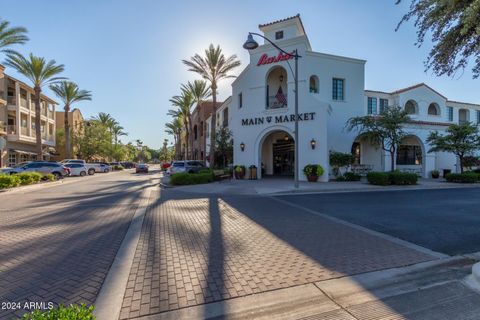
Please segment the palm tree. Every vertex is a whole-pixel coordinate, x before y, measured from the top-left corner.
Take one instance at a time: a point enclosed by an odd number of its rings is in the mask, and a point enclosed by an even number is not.
[[[14,53],[8,47],[15,44],[22,44],[26,43],[29,39],[26,35],[27,29],[23,27],[9,27],[9,22],[5,20],[0,19],[0,52]]]
[[[31,53],[27,59],[19,53],[9,52],[5,64],[15,69],[32,82],[35,94],[34,103],[35,101],[35,120],[36,142],[37,160],[43,160],[42,146],[41,125],[41,112],[40,105],[42,86],[60,81],[66,79],[63,77],[57,77],[57,75],[64,71],[64,64],[57,65],[55,60],[46,61],[45,58],[36,56]]]
[[[195,80],[193,83],[189,81],[188,83],[181,86],[182,93],[186,94],[190,94],[192,98],[192,106],[196,104],[198,105],[211,96],[211,91],[206,81],[202,80]],[[190,135],[190,154],[193,155],[193,135]],[[189,115],[189,127],[190,133],[193,131],[191,117],[191,112]]]
[[[170,135],[172,135],[174,139],[175,153],[175,157],[178,158],[180,149],[177,145],[180,141],[180,136],[182,128],[182,119],[179,117],[174,117],[171,122],[166,124],[166,128],[165,132]]]
[[[114,124],[112,128],[112,132],[114,140],[115,146],[118,144],[118,137],[121,136],[125,136],[129,134],[125,132],[124,133],[124,128],[118,124]]]
[[[191,119],[191,108],[193,104],[193,99],[192,95],[188,92],[184,92],[182,91],[181,95],[172,97],[170,100],[173,106],[177,107],[177,109],[172,109],[168,111],[168,115],[175,117],[179,117],[182,119],[185,131],[186,137],[186,150],[185,159],[189,159],[189,152],[188,154],[189,146],[190,129]]]
[[[62,101],[64,104],[64,113],[65,147],[66,152],[65,154],[67,159],[71,158],[71,134],[68,115],[69,115],[71,104],[82,101],[91,100],[91,95],[90,91],[84,90],[79,89],[78,85],[73,82],[67,81],[63,81],[56,84],[51,85],[50,88]]]
[[[236,55],[232,55],[226,59],[220,47],[221,46],[214,47],[214,45],[210,44],[209,48],[205,50],[205,57],[195,54],[190,60],[183,60],[184,64],[189,67],[189,71],[193,71],[201,76],[210,83],[210,88],[212,93],[213,107],[211,131],[211,140],[215,142],[215,137],[216,129],[215,131],[217,105],[216,104],[218,83],[224,79],[234,77],[230,73],[232,70],[240,65],[240,61],[238,60]],[[213,167],[214,163],[215,143],[210,143],[210,166]]]
[[[93,118],[96,121],[100,123],[108,128],[111,128],[116,122],[116,120],[109,114],[104,112],[100,112],[97,116]]]

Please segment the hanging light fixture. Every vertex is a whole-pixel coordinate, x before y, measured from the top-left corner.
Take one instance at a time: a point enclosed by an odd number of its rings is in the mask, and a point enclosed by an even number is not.
[[[242,152],[243,152],[245,148],[245,145],[242,141],[240,144],[240,148]]]

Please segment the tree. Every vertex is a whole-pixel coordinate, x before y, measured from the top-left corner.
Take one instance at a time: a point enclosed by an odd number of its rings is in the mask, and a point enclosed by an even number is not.
[[[433,47],[430,51],[425,63],[427,70],[431,68],[437,76],[446,75],[451,76],[461,69],[465,69],[469,62],[474,60],[473,73],[473,78],[477,78],[480,74],[480,38],[479,34],[480,22],[480,0],[474,0],[448,1],[443,0],[412,0],[409,10],[403,17],[399,23],[396,30],[398,30],[403,23],[412,19],[417,30],[417,40],[416,44],[419,48],[424,42],[427,34],[431,33],[432,37]],[[397,4],[401,2],[401,0],[397,0]]]
[[[210,44],[209,48],[205,50],[205,56],[203,57],[196,53],[190,60],[183,60],[183,63],[189,68],[188,70],[196,73],[209,82],[212,95],[213,106],[212,117],[211,140],[216,142],[216,130],[215,126],[216,122],[217,100],[217,94],[218,84],[221,80],[234,77],[234,76],[230,74],[232,70],[241,65],[235,54],[230,56],[231,57],[226,58],[221,50],[220,46],[214,47],[214,45]],[[210,166],[215,166],[215,143],[210,143]]]
[[[440,151],[454,153],[459,159],[461,173],[464,173],[465,157],[473,155],[475,151],[480,150],[480,136],[478,126],[468,123],[463,124],[453,124],[448,127],[445,135],[441,135],[436,131],[431,132],[426,141],[432,146],[428,152],[433,152]]]
[[[103,124],[95,120],[91,120],[85,122],[83,130],[83,134],[80,136],[73,136],[73,140],[78,149],[78,153],[83,160],[90,161],[97,157],[106,158],[110,155],[109,150],[111,143],[111,135],[107,127]]]
[[[15,52],[8,48],[16,44],[25,44],[29,40],[26,35],[27,29],[23,27],[9,27],[10,23],[6,20],[2,20],[0,17],[0,51],[2,52],[11,53]]]
[[[339,173],[341,168],[351,166],[354,160],[353,154],[349,153],[345,153],[333,151],[330,151],[329,160],[330,165],[333,167],[333,171],[335,176],[338,176]]]
[[[21,74],[31,81],[34,89],[35,95],[34,99],[35,105],[35,120],[36,142],[37,160],[43,160],[41,128],[41,111],[40,106],[42,86],[54,83],[66,78],[63,77],[57,77],[57,75],[64,71],[64,64],[57,65],[55,60],[46,61],[45,58],[36,56],[31,53],[28,58],[26,58],[20,54],[12,52],[7,53],[7,59],[5,64],[17,70]]]
[[[233,151],[232,134],[230,130],[226,127],[222,127],[219,131],[215,141],[217,154],[216,155],[217,159],[221,159],[224,169],[227,164],[233,161]]]
[[[175,159],[176,159],[180,158],[179,153],[181,149],[182,148],[178,145],[181,143],[181,136],[182,122],[181,118],[177,117],[174,117],[171,122],[166,124],[166,128],[168,128],[164,131],[168,134],[173,136],[174,140],[174,155]]]
[[[169,110],[167,114],[172,116],[178,118],[182,119],[185,132],[186,139],[185,159],[189,159],[189,152],[188,154],[189,146],[189,139],[191,131],[190,132],[191,116],[191,108],[193,104],[193,98],[191,93],[182,91],[181,95],[175,96],[169,99],[173,106],[177,107],[177,109],[173,109]]]
[[[124,128],[117,123],[116,123],[112,126],[111,130],[114,143],[115,147],[118,143],[118,138],[121,136],[126,136],[129,134],[125,132],[124,133]]]
[[[90,91],[84,90],[80,90],[77,84],[69,81],[62,81],[62,82],[51,85],[50,88],[62,101],[64,104],[64,128],[65,148],[66,152],[65,156],[67,159],[71,158],[71,133],[68,115],[72,104],[77,102],[89,100],[90,101],[92,97]]]
[[[356,130],[361,137],[369,141],[374,145],[380,146],[384,150],[390,153],[391,161],[391,171],[395,171],[395,155],[399,145],[407,135],[403,128],[405,124],[409,122],[410,118],[406,112],[401,108],[397,106],[387,108],[378,116],[368,116],[354,117],[349,119],[346,126],[349,131]]]
[[[183,84],[181,87],[182,92],[186,95],[190,95],[192,99],[192,106],[196,104],[201,104],[205,100],[211,96],[211,91],[206,81],[202,80],[195,80],[193,83],[189,81],[187,84]],[[189,120],[188,119],[190,133],[194,132],[193,131],[191,118],[191,114],[190,109],[188,114]],[[193,136],[194,135],[190,134],[190,155],[193,155]]]

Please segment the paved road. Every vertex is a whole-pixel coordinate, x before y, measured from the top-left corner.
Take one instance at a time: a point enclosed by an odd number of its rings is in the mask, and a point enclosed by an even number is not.
[[[125,234],[138,203],[138,197],[152,176],[139,176],[128,171],[119,173],[101,174],[90,177],[65,179],[65,184],[22,192],[0,193],[0,302],[19,302],[23,305],[25,301],[64,303],[93,303]],[[7,310],[9,306],[3,305],[4,310],[0,310],[0,319],[11,318],[14,310]],[[22,314],[24,310],[16,310],[16,315]],[[79,181],[72,184],[70,179]]]
[[[127,319],[165,312],[212,302],[306,284],[342,276],[407,265],[435,259],[430,255],[359,230],[284,204],[272,198],[239,196],[223,197],[184,195],[174,189],[152,191],[150,208],[147,212],[128,281],[121,312],[120,319]]]
[[[377,231],[394,236],[433,250],[451,255],[475,252],[480,251],[480,188],[466,188],[460,189],[398,191],[322,194],[283,196],[279,198],[313,210]]]

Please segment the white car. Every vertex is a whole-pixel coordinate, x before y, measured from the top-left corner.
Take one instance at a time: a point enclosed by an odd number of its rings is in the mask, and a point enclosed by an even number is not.
[[[85,166],[89,175],[92,175],[96,173],[97,172],[103,172],[100,163],[87,163],[83,160],[79,159],[66,159],[60,162],[60,163],[64,164],[62,165],[69,164],[81,164]]]
[[[167,174],[172,174],[181,172],[185,172],[185,161],[173,161],[172,165],[167,169]]]
[[[70,169],[70,176],[86,176],[88,171],[84,164],[76,163],[66,163],[68,164],[64,164],[64,166]]]

